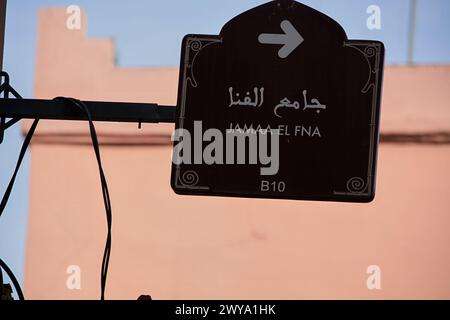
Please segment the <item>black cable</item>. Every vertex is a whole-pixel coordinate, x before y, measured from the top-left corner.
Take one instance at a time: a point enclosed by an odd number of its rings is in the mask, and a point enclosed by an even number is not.
[[[16,179],[19,170],[26,153],[28,147],[30,143],[39,122],[37,118],[33,123],[23,143],[16,166],[15,170],[11,179],[3,196],[2,200],[0,204],[0,218],[3,213],[6,207]],[[6,272],[13,283],[20,300],[24,300],[24,296],[21,288],[19,283],[13,273],[4,261],[0,259],[1,268]],[[4,289],[2,281],[2,294]]]
[[[83,102],[72,98],[59,97],[54,100],[61,100],[69,102],[77,107],[87,115],[92,142],[95,153],[99,171],[102,189],[102,193],[104,202],[107,220],[107,238],[102,262],[101,275],[101,300],[105,300],[105,295],[106,283],[110,257],[112,242],[112,210],[109,192],[101,161],[101,157],[98,140],[94,124],[88,108]],[[7,188],[0,204],[0,217],[3,213],[10,196],[19,170],[27,149],[30,143],[40,119],[35,119],[23,143],[14,173]],[[19,283],[12,272],[3,260],[0,259],[1,266],[9,276],[15,287],[18,295],[21,300],[25,300]]]
[[[4,261],[0,258],[0,268],[4,270],[9,277],[12,282],[16,290],[16,292],[20,300],[25,300],[24,296],[19,283],[16,278],[14,274]]]
[[[4,294],[4,289],[3,274],[1,266],[0,269],[0,299],[1,301]]]
[[[107,276],[111,251],[112,229],[112,210],[108,187],[102,165],[99,146],[96,130],[90,113],[88,108],[82,101],[72,98],[58,97],[54,100],[60,100],[69,102],[78,108],[86,114],[89,122],[90,133],[99,171],[102,189],[102,193],[105,207],[107,222],[107,238],[102,262],[101,273],[101,300],[105,300],[105,293]]]
[[[16,166],[15,170],[7,188],[0,204],[0,218],[3,213],[8,201],[14,185],[17,175],[28,147],[34,134],[36,128],[38,124],[39,120],[34,120],[34,121],[23,143],[19,156]]]

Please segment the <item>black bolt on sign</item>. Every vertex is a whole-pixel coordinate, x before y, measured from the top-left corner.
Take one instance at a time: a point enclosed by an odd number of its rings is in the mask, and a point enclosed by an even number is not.
[[[366,40],[348,40],[345,32],[339,24],[324,14],[292,0],[279,0],[268,3],[241,14],[226,24],[219,35],[187,35],[183,40],[180,72],[171,184],[177,194],[304,200],[360,202],[369,202],[374,199],[375,191],[377,153],[379,134],[380,105],[384,60],[384,46],[382,42]]]

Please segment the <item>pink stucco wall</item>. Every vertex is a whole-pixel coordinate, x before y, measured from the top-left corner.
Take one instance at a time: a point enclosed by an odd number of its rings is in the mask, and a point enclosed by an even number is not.
[[[141,131],[134,125],[98,124],[103,160],[111,192],[114,219],[112,252],[107,297],[133,299],[145,292],[157,299],[303,299],[450,298],[450,197],[450,144],[382,144],[380,148],[377,198],[371,205],[186,197],[176,196],[170,189],[171,148],[169,142],[172,127],[168,125],[145,125]],[[95,299],[99,297],[101,261],[106,233],[106,224],[94,155],[89,143],[87,125],[82,123],[43,122],[31,149],[30,207],[25,277],[25,294],[32,299]],[[65,12],[59,9],[41,10],[39,18],[35,95],[39,98],[51,98],[59,95],[74,96],[80,99],[155,102],[175,105],[178,68],[119,69],[113,65],[114,48],[111,40],[86,38],[85,31],[70,31],[65,28]],[[450,67],[391,67],[386,70],[383,106],[383,133],[450,133]],[[366,288],[366,268],[376,264],[382,268],[382,290],[372,292]],[[79,265],[82,272],[82,290],[68,290],[66,268],[70,265]],[[128,147],[118,146],[117,141],[129,143]]]

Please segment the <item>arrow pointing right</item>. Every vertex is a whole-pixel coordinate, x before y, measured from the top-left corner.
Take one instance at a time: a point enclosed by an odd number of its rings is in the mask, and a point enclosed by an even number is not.
[[[263,44],[280,45],[284,46],[279,50],[278,54],[280,58],[284,59],[288,57],[298,46],[304,42],[304,39],[289,20],[282,21],[280,26],[284,33],[285,34],[260,34],[258,38],[259,42]]]

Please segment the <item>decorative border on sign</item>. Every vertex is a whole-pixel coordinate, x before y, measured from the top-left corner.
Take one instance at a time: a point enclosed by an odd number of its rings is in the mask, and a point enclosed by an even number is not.
[[[183,130],[185,121],[186,101],[187,91],[189,87],[196,88],[198,87],[198,83],[195,77],[195,65],[196,59],[199,53],[208,46],[222,42],[222,38],[213,38],[187,37],[186,40],[183,65],[183,70],[182,87],[180,109],[180,115],[178,123],[178,128]],[[179,189],[202,190],[209,190],[209,187],[199,185],[200,179],[198,173],[192,170],[189,170],[182,173],[181,164],[176,165],[175,178],[175,186]]]
[[[357,177],[350,177],[346,185],[347,191],[343,192],[334,192],[335,195],[345,195],[362,196],[366,197],[371,195],[373,191],[373,174],[375,147],[377,142],[376,131],[377,108],[379,92],[380,67],[382,46],[381,43],[355,42],[344,43],[344,47],[349,47],[354,49],[361,53],[367,62],[369,69],[368,79],[361,91],[361,93],[367,94],[372,91],[371,107],[372,111],[371,120],[369,125],[371,129],[370,132],[369,159],[367,178]]]
[[[179,178],[179,183],[184,187],[192,187],[196,186],[199,182],[199,177],[198,173],[192,170],[188,171],[185,171]]]

